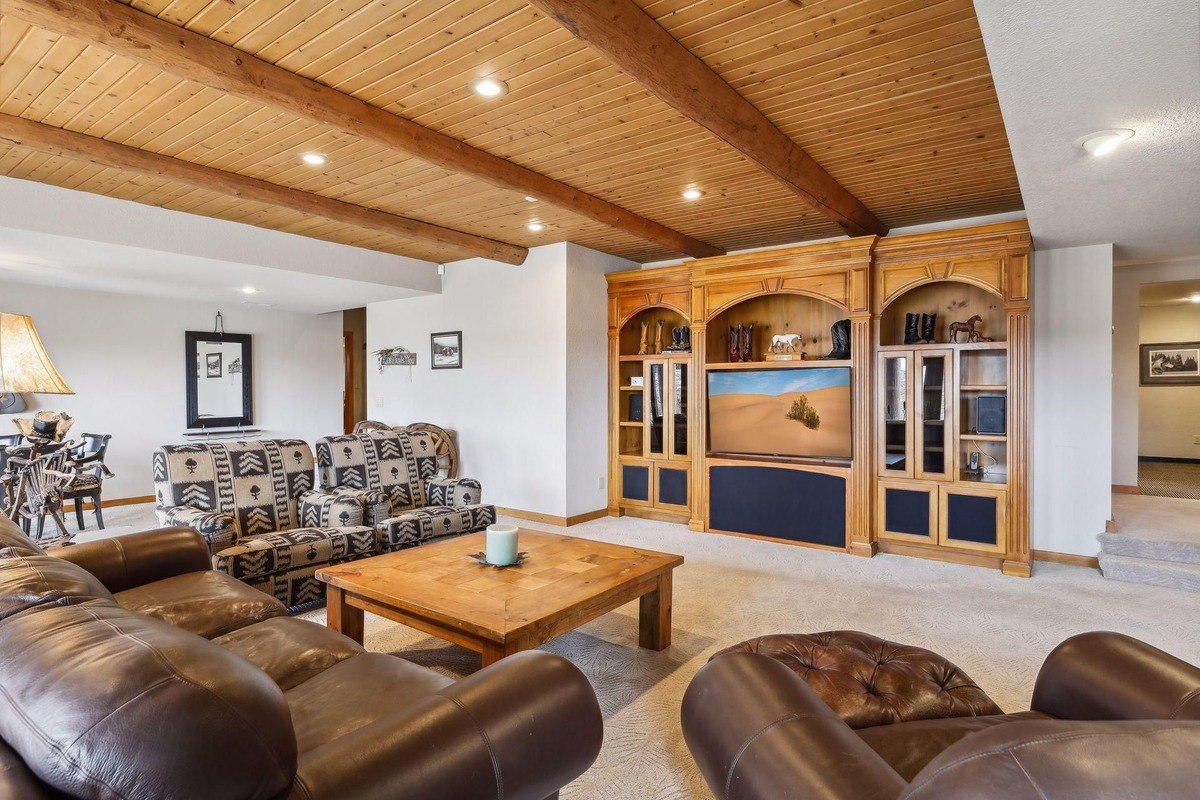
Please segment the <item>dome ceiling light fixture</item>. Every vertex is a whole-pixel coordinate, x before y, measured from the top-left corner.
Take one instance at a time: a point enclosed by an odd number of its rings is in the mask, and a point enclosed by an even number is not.
[[[497,78],[488,76],[474,79],[470,82],[469,87],[478,95],[487,98],[494,98],[502,96],[508,93],[509,89],[508,85],[503,81]]]
[[[1079,140],[1078,144],[1085,152],[1094,157],[1102,157],[1110,154],[1116,150],[1127,140],[1136,135],[1134,130],[1122,128],[1099,131],[1088,135]]]

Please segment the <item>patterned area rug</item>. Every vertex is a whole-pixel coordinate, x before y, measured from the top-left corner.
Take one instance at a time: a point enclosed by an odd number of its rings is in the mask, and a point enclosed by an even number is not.
[[[1009,578],[989,570],[886,555],[870,559],[721,535],[694,533],[679,525],[626,518],[604,519],[571,528],[569,534],[683,554],[688,561],[674,573],[674,645],[660,654],[637,647],[637,603],[627,605],[543,646],[579,665],[595,686],[605,715],[605,743],[596,764],[562,793],[563,800],[712,800],[683,742],[678,718],[682,695],[691,679],[715,651],[742,640],[767,633],[853,629],[936,650],[958,664],[1006,710],[1027,710],[1038,666],[1053,647],[1073,633],[1102,629],[1128,633],[1200,664],[1200,595],[1104,580],[1097,570],[1039,563],[1031,580]],[[367,615],[366,644],[373,651],[397,654],[450,676],[465,676],[479,669],[478,655],[381,618]],[[304,615],[324,622],[324,609]],[[550,526],[505,520],[564,533]]]
[[[1138,487],[1141,494],[1162,497],[1170,497],[1200,500],[1200,464],[1140,461],[1138,473]]]

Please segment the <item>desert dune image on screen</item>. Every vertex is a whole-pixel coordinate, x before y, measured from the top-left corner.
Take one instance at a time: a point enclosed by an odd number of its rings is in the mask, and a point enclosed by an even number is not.
[[[713,371],[708,374],[708,413],[711,452],[724,453],[849,458],[851,454],[851,394],[849,369],[845,367],[724,371]]]

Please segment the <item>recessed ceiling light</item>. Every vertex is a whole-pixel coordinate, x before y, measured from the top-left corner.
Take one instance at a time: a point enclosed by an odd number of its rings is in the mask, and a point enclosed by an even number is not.
[[[241,287],[241,292],[245,294],[254,294],[258,293],[258,289],[252,286],[248,285]]]
[[[321,154],[313,152],[305,153],[300,157],[305,163],[314,166],[320,166],[327,163],[327,158]]]
[[[530,195],[526,195],[525,197],[524,195],[524,200],[531,203],[537,201],[536,197]]]
[[[1109,154],[1116,150],[1123,142],[1134,136],[1135,132],[1130,129],[1109,129],[1091,134],[1083,138],[1079,143],[1086,153],[1095,157],[1101,157]]]
[[[704,196],[704,192],[695,188],[690,188],[683,191],[682,195],[686,200],[693,201],[697,200]]]
[[[1191,295],[1189,299],[1191,303],[1200,303],[1200,293]]]
[[[543,231],[545,227],[542,223],[536,222],[529,222],[526,227],[530,231],[536,233]]]
[[[483,97],[492,98],[498,97],[508,93],[509,89],[508,85],[503,81],[499,79],[491,77],[480,77],[471,81],[469,85],[472,90],[477,94]]]

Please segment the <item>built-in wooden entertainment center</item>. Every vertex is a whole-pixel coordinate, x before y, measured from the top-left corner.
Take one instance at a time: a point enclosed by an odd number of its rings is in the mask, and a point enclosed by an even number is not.
[[[749,535],[870,556],[884,551],[1000,568],[1009,575],[1030,575],[1029,521],[1030,237],[1026,223],[1022,221],[902,236],[862,237],[739,255],[700,259],[677,266],[609,274],[610,429],[610,512],[685,522],[694,530]],[[849,366],[851,437],[848,459],[714,452],[710,447],[707,388],[710,373],[740,370],[798,370]],[[937,313],[933,342],[905,343],[905,315]],[[774,335],[800,334],[806,344],[790,360],[766,360]],[[849,358],[820,360],[832,351],[831,325],[848,318],[851,334]],[[750,361],[730,361],[729,336],[737,325],[752,326]],[[672,328],[690,329],[691,352],[670,352]],[[950,341],[950,323],[974,319],[975,342],[963,331]]]

